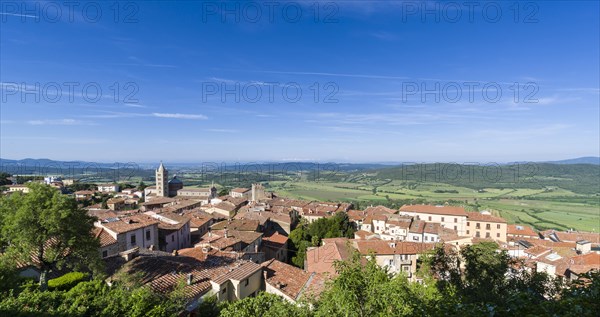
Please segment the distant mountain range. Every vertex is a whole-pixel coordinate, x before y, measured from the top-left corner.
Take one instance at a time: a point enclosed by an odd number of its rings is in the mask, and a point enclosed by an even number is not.
[[[600,157],[578,157],[580,158],[564,159],[566,160],[550,161],[549,161],[545,163],[560,164],[587,164],[600,165]]]
[[[241,167],[245,170],[260,169],[265,170],[269,167],[278,166],[288,166],[294,170],[302,170],[319,168],[323,170],[352,171],[370,170],[403,165],[401,164],[369,163],[334,163],[294,162],[280,162],[226,163],[214,162],[216,163],[165,163],[171,168],[184,170],[197,168],[213,164],[221,170],[240,170]],[[6,159],[0,158],[0,170],[10,172],[16,168],[20,170],[34,169],[38,170],[42,168],[50,173],[54,170],[69,168],[78,169],[92,168],[105,170],[106,169],[128,168],[139,170],[151,170],[158,164],[127,162],[104,163],[81,161],[62,161],[47,159],[35,159],[29,158],[18,160]],[[558,164],[566,165],[583,164],[600,165],[600,157],[581,157],[563,160],[539,162],[539,163]]]

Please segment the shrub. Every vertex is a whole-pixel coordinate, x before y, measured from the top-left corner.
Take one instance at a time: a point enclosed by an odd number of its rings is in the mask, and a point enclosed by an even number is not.
[[[51,290],[68,290],[70,289],[79,283],[87,279],[88,275],[87,273],[77,272],[72,272],[66,274],[62,276],[48,281],[48,288]]]

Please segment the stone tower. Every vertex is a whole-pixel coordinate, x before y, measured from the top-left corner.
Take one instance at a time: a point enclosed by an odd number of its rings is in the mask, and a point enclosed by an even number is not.
[[[255,202],[257,201],[264,200],[265,198],[265,192],[264,188],[261,184],[255,183],[257,184],[252,184],[252,188],[251,193],[252,194],[251,201]]]
[[[169,196],[168,187],[168,172],[161,161],[160,165],[156,171],[155,178],[157,193],[158,197],[167,197]]]

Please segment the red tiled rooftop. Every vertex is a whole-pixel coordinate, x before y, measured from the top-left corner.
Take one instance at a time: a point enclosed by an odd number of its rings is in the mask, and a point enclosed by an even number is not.
[[[452,206],[428,205],[405,205],[400,208],[400,211],[409,212],[422,213],[444,215],[467,216],[466,210],[462,207]]]
[[[290,265],[273,259],[274,260],[267,261],[261,264],[266,272],[266,280],[265,282],[278,289],[293,300],[297,300],[307,282],[309,281],[312,274],[296,267]]]
[[[531,227],[522,225],[513,224],[509,224],[508,226],[507,224],[507,235],[522,236],[528,236],[537,237],[538,235]]]
[[[502,218],[490,215],[483,214],[479,212],[467,212],[467,217],[469,221],[493,222],[496,223],[507,223],[505,222],[507,221]]]
[[[266,237],[263,237],[262,241],[265,242],[267,242],[279,244],[286,244],[289,238],[287,236],[283,235],[278,232],[276,232],[270,236]]]

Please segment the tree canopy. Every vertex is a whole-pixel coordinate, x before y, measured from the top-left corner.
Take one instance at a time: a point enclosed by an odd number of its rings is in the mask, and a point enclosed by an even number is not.
[[[27,185],[30,189],[29,193],[14,193],[0,199],[0,241],[3,251],[2,260],[34,267],[41,271],[40,284],[44,289],[47,283],[46,276],[49,271],[62,269],[66,267],[82,270],[97,270],[100,262],[99,257],[99,243],[92,235],[94,218],[88,216],[85,210],[79,209],[75,200],[64,195],[52,187],[36,183],[31,183]]]
[[[292,263],[299,267],[303,267],[307,248],[311,246],[320,246],[322,239],[327,238],[345,237],[353,239],[355,230],[350,222],[347,213],[343,212],[338,212],[333,217],[325,218],[321,218],[309,224],[305,222],[300,224],[298,227],[291,232],[289,238],[292,243],[291,247],[295,252],[295,256],[292,257]]]

